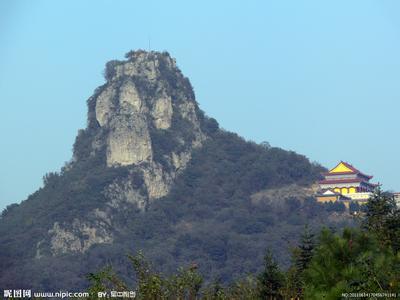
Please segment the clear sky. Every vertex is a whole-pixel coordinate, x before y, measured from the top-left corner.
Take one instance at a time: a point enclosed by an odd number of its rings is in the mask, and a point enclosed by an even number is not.
[[[41,186],[43,176],[46,172],[59,170],[63,164],[71,158],[72,145],[79,128],[86,127],[86,100],[103,81],[102,72],[107,61],[113,59],[122,59],[124,54],[132,49],[149,49],[166,50],[175,58],[183,73],[190,78],[201,108],[209,115],[217,119],[222,127],[257,142],[268,141],[271,145],[297,151],[327,167],[332,167],[340,160],[348,161],[383,184],[385,189],[400,190],[399,172],[400,168],[400,5],[400,1],[346,1],[176,1],[36,1],[0,0],[0,122],[1,136],[0,159],[0,209],[11,203],[23,200]]]

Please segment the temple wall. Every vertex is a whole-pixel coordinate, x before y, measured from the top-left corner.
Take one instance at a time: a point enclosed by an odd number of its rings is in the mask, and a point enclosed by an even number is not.
[[[324,184],[320,184],[321,189],[327,189],[340,188],[347,187],[345,188],[355,187],[359,187],[360,185],[360,183],[356,183],[358,182],[354,183],[338,183]]]
[[[330,175],[325,175],[325,179],[328,180],[333,180],[350,179],[356,179],[358,177],[357,174],[346,174],[340,175],[332,174]]]

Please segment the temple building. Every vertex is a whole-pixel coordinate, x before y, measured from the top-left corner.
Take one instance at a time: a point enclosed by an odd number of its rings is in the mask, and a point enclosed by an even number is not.
[[[379,184],[369,183],[373,176],[366,175],[349,164],[342,161],[340,163],[328,172],[324,174],[324,179],[319,182],[320,191],[317,195],[317,200],[320,202],[329,202],[342,201],[347,207],[350,202],[366,203],[378,185]]]

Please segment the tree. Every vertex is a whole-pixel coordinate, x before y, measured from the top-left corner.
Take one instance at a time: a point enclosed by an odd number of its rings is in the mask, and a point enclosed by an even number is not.
[[[305,272],[304,271],[308,266],[313,256],[313,253],[315,245],[314,239],[314,235],[309,228],[308,225],[306,225],[302,234],[301,237],[300,243],[298,247],[299,249],[299,256],[297,257],[296,264],[296,269],[301,273]]]
[[[14,203],[12,204],[11,204],[7,206],[6,207],[2,212],[1,215],[1,217],[5,217],[5,216],[10,214],[15,209],[19,207],[19,204]]]
[[[264,269],[262,273],[258,277],[259,289],[259,293],[260,299],[272,299],[281,298],[281,294],[280,290],[283,286],[284,277],[278,265],[273,258],[272,253],[269,249],[264,258]]]
[[[55,184],[60,177],[60,175],[56,172],[48,172],[50,173],[46,173],[43,177],[43,184],[44,186],[48,185]]]
[[[112,270],[111,267],[107,267],[96,273],[90,273],[87,277],[91,284],[88,290],[89,294],[88,300],[93,300],[98,299],[98,293],[106,291],[111,289],[119,291],[126,291],[127,289],[126,285],[122,282]]]
[[[88,275],[91,285],[88,290],[90,294],[89,299],[97,299],[97,292],[109,290],[121,291],[134,290],[138,293],[135,299],[144,300],[172,299],[181,300],[185,299],[190,300],[197,299],[203,280],[197,271],[197,265],[193,264],[187,268],[180,268],[177,273],[166,278],[153,270],[149,262],[144,257],[141,251],[134,256],[128,256],[134,268],[136,279],[136,288],[132,289],[116,275],[110,268],[106,268],[97,273]]]
[[[363,223],[363,228],[379,237],[382,242],[393,247],[394,251],[397,252],[400,250],[400,211],[397,207],[393,195],[383,192],[379,188],[369,200],[366,206],[365,219]]]
[[[359,202],[350,202],[349,207],[349,211],[351,214],[358,213],[360,210],[361,209],[359,204],[357,203]]]
[[[394,254],[391,248],[380,244],[374,234],[364,231],[353,229],[345,229],[341,235],[334,234],[329,229],[324,229],[319,238],[319,244],[316,249],[314,256],[304,274],[304,295],[305,299],[337,299],[341,298],[342,293],[371,291],[380,292],[398,292],[400,289],[399,273],[400,269],[400,257]]]
[[[292,250],[292,265],[289,269],[286,274],[285,295],[288,298],[298,298],[302,297],[303,293],[304,278],[304,272],[307,268],[313,256],[315,246],[314,235],[309,228],[308,225],[306,225],[300,239],[298,246]]]

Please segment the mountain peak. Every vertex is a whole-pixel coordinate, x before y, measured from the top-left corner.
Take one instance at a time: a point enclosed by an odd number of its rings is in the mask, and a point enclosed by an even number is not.
[[[130,51],[126,56],[127,60],[121,61],[114,60],[106,63],[105,76],[107,82],[96,90],[94,94],[88,101],[88,127],[80,132],[74,146],[74,163],[96,157],[109,167],[118,166],[129,166],[137,168],[144,172],[144,176],[150,199],[160,197],[166,194],[169,186],[179,170],[183,170],[190,159],[192,150],[200,146],[207,137],[202,128],[203,113],[197,105],[191,85],[188,79],[184,77],[176,65],[175,60],[167,53],[139,51]]]
[[[195,257],[202,260],[202,267],[221,266],[217,274],[214,267],[206,272],[227,277],[235,275],[238,256],[242,262],[243,257],[231,253],[240,253],[248,257],[246,264],[253,269],[259,264],[253,258],[267,247],[271,239],[278,249],[283,248],[281,235],[294,236],[302,220],[317,223],[328,220],[328,214],[314,213],[314,202],[288,201],[281,195],[311,184],[318,179],[321,169],[311,164],[306,157],[274,147],[267,147],[246,141],[235,134],[218,129],[218,121],[206,117],[198,106],[189,80],[182,75],[174,60],[166,53],[133,51],[126,54],[126,60],[107,62],[105,72],[106,82],[95,91],[88,101],[88,125],[79,132],[74,145],[73,160],[58,173],[49,173],[44,178],[44,186],[20,204],[5,210],[0,218],[0,264],[0,285],[15,288],[22,286],[45,290],[72,288],[70,279],[66,279],[65,274],[77,279],[74,288],[84,285],[85,279],[82,275],[99,267],[104,263],[121,261],[121,254],[136,249],[141,249],[165,262],[159,264],[164,270],[176,268],[174,262],[191,260]],[[54,270],[50,279],[43,269]]]
[[[169,72],[180,72],[176,65],[176,61],[170,56],[168,52],[162,52],[137,50],[128,52],[125,56],[128,59],[124,61],[113,60],[106,64],[105,77],[107,81],[117,80],[124,76],[138,76],[150,81],[156,80]]]

